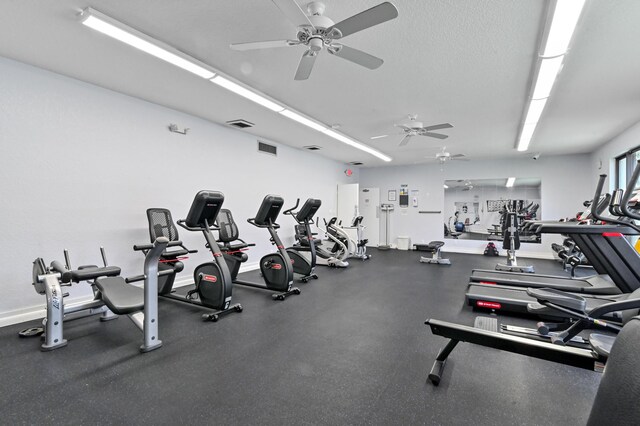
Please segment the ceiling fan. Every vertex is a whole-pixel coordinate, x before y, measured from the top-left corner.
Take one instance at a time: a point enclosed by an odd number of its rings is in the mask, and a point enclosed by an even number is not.
[[[451,124],[447,123],[438,124],[424,127],[422,122],[417,121],[417,115],[408,115],[408,120],[401,123],[394,124],[394,126],[402,129],[399,134],[404,136],[402,140],[400,141],[399,146],[405,146],[413,136],[427,136],[442,139],[448,138],[448,135],[431,132],[434,130],[444,129],[453,127]],[[377,139],[389,136],[387,135],[381,135],[372,137],[370,139]]]
[[[424,158],[436,159],[441,165],[448,161],[454,160],[465,161],[469,161],[464,154],[452,154],[446,151],[446,147],[443,146],[441,151],[434,156],[428,156]],[[467,186],[465,182],[466,187]]]
[[[307,4],[306,8],[308,16],[294,0],[271,0],[280,10],[297,28],[296,40],[282,40],[251,42],[231,44],[229,48],[240,51],[304,45],[309,48],[303,54],[298,66],[294,80],[305,80],[309,77],[318,54],[325,46],[329,53],[370,69],[375,69],[383,65],[383,60],[362,51],[344,45],[335,41],[357,32],[393,19],[399,15],[395,6],[389,2],[385,2],[343,20],[336,24],[330,19],[323,15],[325,8],[324,2],[314,1]]]

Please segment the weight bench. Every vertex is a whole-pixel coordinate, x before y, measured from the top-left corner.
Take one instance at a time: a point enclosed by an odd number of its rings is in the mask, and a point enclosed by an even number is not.
[[[46,296],[46,318],[43,322],[44,340],[40,350],[49,351],[66,346],[68,341],[64,338],[64,322],[100,313],[102,321],[114,319],[119,315],[127,315],[144,334],[140,352],[147,352],[162,347],[162,342],[158,337],[158,310],[157,306],[158,284],[158,277],[166,274],[171,271],[158,272],[158,260],[166,247],[180,245],[181,241],[171,242],[164,237],[160,237],[152,244],[135,247],[145,251],[146,255],[143,275],[127,279],[120,276],[120,268],[107,265],[106,257],[102,249],[104,267],[86,266],[72,271],[66,250],[65,255],[66,265],[58,261],[52,262],[50,267],[46,267],[42,258],[35,259],[33,267],[33,284],[37,292]],[[62,292],[61,287],[85,281],[91,284],[94,290],[94,299],[87,301],[72,303],[65,303],[66,294]],[[23,336],[35,336],[39,334],[36,329],[28,329],[19,334]],[[127,282],[144,281],[144,287],[133,286]]]
[[[445,259],[441,257],[441,248],[445,243],[441,241],[432,241],[427,244],[414,244],[414,249],[420,251],[424,251],[432,253],[432,256],[430,257],[421,256],[420,261],[422,263],[442,264],[447,265],[451,265],[450,259]]]

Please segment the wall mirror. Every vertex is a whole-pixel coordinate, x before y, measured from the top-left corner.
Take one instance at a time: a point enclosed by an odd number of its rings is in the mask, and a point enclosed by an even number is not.
[[[541,202],[541,178],[500,178],[498,179],[470,179],[448,180],[444,181],[444,238],[457,239],[495,241],[503,241],[504,230],[507,211],[516,211],[520,229],[524,220],[541,220],[540,210]],[[540,236],[520,230],[520,239],[521,243],[540,243]]]

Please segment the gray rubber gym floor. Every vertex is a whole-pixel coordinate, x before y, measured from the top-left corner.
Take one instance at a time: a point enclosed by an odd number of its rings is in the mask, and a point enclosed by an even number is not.
[[[472,267],[493,267],[497,259],[477,255],[447,254],[453,266],[418,264],[419,252],[370,251],[374,258],[368,261],[351,260],[349,269],[339,270],[318,267],[319,280],[299,285],[303,293],[281,302],[272,301],[267,292],[236,286],[233,299],[246,308],[215,323],[203,323],[197,308],[166,300],[160,300],[160,329],[163,348],[145,355],[138,352],[142,333],[125,317],[101,324],[95,316],[66,324],[67,347],[48,353],[39,352],[39,338],[21,339],[15,333],[35,321],[0,329],[0,424],[299,424],[366,425],[373,424],[576,425],[585,423],[600,379],[600,374],[462,343],[451,354],[442,383],[436,388],[425,380],[444,338],[432,336],[424,321],[430,317],[472,325],[477,314],[464,305],[464,292]],[[530,260],[539,272],[561,273],[560,265],[552,261]],[[500,318],[500,322],[527,323],[531,321]],[[25,283],[25,292],[34,291]]]

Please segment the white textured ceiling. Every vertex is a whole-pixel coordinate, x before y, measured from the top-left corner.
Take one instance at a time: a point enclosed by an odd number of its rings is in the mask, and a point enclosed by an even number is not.
[[[308,81],[292,80],[303,47],[241,52],[229,50],[229,43],[294,38],[295,29],[270,0],[182,0],[55,0],[4,0],[0,18],[0,55],[15,59],[221,123],[241,117],[256,124],[251,133],[295,147],[314,144],[324,148],[316,154],[346,162],[360,160],[367,166],[422,163],[444,144],[451,153],[465,153],[470,159],[517,155],[514,149],[548,1],[478,0],[396,0],[399,18],[345,38],[343,43],[385,59],[385,64],[374,72],[322,52]],[[589,0],[571,51],[530,149],[545,154],[587,152],[640,120],[640,24],[640,0]],[[87,5],[175,47],[293,107],[329,125],[340,124],[340,130],[394,157],[393,163],[385,163],[240,98],[208,82],[79,25],[76,14]],[[393,124],[408,114],[416,114],[425,125],[448,122],[454,125],[445,141],[415,136],[406,147],[398,147],[400,136],[369,141],[370,136],[394,132]],[[380,0],[326,0],[326,14],[336,22],[377,4]]]

